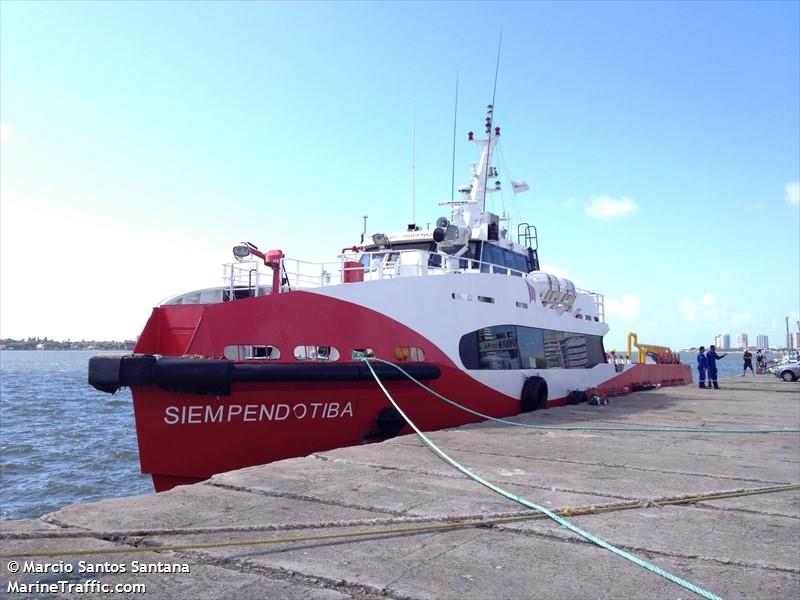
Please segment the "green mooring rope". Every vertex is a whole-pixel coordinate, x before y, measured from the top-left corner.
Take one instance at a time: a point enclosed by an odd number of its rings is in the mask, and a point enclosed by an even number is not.
[[[415,378],[397,364],[378,358],[369,358],[364,360],[380,362],[394,367],[409,379],[436,397],[456,407],[481,418],[508,425],[543,430],[567,430],[624,432],[671,433],[710,433],[743,434],[756,433],[760,434],[775,433],[800,433],[800,429],[719,429],[676,427],[609,427],[566,425],[537,425],[525,423],[521,423],[493,417],[474,410],[445,397]]]
[[[374,359],[363,359],[380,388],[394,407],[420,438],[434,453],[446,462],[471,479],[497,493],[515,502],[544,514],[564,527],[597,545],[608,550],[685,588],[709,600],[722,600],[722,598],[687,581],[671,574],[650,563],[614,546],[579,528],[546,508],[506,491],[482,478],[457,462],[435,445],[409,418],[402,410],[389,393],[378,377],[369,361]]]

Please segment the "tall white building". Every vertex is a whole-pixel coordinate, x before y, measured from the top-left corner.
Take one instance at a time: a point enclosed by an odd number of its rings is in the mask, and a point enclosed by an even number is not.
[[[717,334],[719,335],[715,336],[714,345],[715,345],[717,349],[724,349],[723,340],[723,334]]]
[[[737,346],[741,348],[747,348],[748,346],[748,334],[744,333],[742,333],[737,336]]]
[[[792,337],[794,338],[794,346],[792,346],[796,349],[800,349],[800,332],[795,332]]]
[[[759,334],[758,336],[757,334],[757,348],[764,349],[770,348],[769,347],[768,336],[763,334]]]

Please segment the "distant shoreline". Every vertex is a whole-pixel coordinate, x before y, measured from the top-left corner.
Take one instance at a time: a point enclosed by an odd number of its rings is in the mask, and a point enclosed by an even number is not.
[[[0,339],[0,350],[133,350],[136,342],[132,340],[116,341],[86,340],[74,341],[68,340],[64,341],[52,340],[45,338],[27,338],[23,340],[8,339]]]

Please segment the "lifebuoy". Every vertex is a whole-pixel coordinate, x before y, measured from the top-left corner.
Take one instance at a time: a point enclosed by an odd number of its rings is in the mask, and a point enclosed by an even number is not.
[[[523,386],[520,399],[521,403],[521,412],[528,412],[539,409],[545,408],[548,396],[548,388],[547,383],[542,377],[535,376],[527,378]]]

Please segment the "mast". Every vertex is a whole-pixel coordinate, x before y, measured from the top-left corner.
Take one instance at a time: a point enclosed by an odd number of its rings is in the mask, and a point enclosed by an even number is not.
[[[480,213],[485,210],[486,192],[490,193],[500,188],[497,181],[492,189],[488,188],[488,180],[490,176],[496,176],[496,171],[491,167],[494,148],[500,135],[500,127],[493,127],[493,105],[488,105],[485,121],[485,139],[474,139],[471,131],[468,136],[469,141],[483,146],[480,160],[473,172],[470,202],[480,205]]]
[[[412,224],[416,224],[415,212],[416,198],[416,188],[415,165],[415,105],[412,101],[412,155],[411,159],[412,165],[411,164],[412,179],[412,217],[410,223]]]

